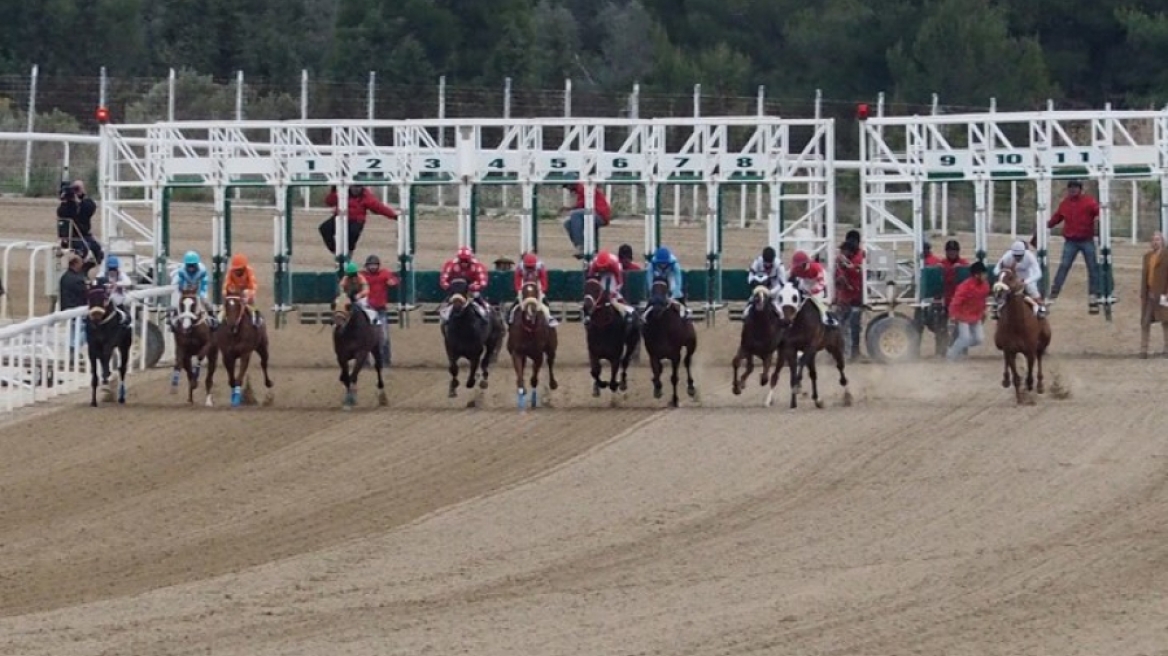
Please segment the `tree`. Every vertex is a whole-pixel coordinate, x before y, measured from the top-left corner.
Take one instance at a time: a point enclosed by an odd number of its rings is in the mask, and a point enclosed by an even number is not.
[[[1003,108],[1029,107],[1048,97],[1052,89],[1039,45],[1034,39],[1010,37],[1004,13],[986,0],[939,0],[926,5],[926,17],[909,47],[900,41],[887,52],[894,79],[896,95],[900,100],[924,102],[935,91],[945,103],[985,107],[993,96]]]
[[[1149,14],[1135,9],[1117,9],[1116,14],[1117,20],[1124,27],[1127,37],[1125,42],[1129,67],[1121,77],[1129,101],[1138,104],[1153,104],[1162,108],[1168,100],[1168,72],[1162,64],[1168,59],[1168,13]]]
[[[545,87],[561,86],[565,78],[571,77],[576,59],[581,51],[581,39],[579,26],[575,17],[569,9],[556,0],[541,0],[535,8],[533,15],[533,31],[536,57],[533,63],[533,83]]]
[[[654,66],[654,51],[652,42],[644,37],[656,29],[655,23],[643,5],[637,0],[623,5],[610,2],[600,11],[599,22],[604,34],[601,49],[601,63],[598,67],[597,80],[605,89],[629,89],[633,83],[648,77]]]

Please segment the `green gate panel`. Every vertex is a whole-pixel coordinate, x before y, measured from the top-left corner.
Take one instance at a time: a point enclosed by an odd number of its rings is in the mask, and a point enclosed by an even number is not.
[[[580,270],[548,270],[548,291],[545,299],[550,302],[578,302],[583,298],[584,272]]]
[[[624,274],[624,280],[622,292],[626,302],[635,305],[645,302],[647,298],[647,272],[643,270],[636,271],[626,271]]]
[[[752,287],[748,282],[749,270],[730,269],[722,271],[722,300],[727,301],[731,301],[744,302],[749,300]]]
[[[337,275],[333,270],[324,272],[295,272],[291,274],[292,288],[291,304],[329,304],[335,299],[338,292]]]
[[[512,302],[516,296],[514,289],[514,272],[510,271],[493,271],[488,274],[488,284],[482,295],[490,303],[496,305]]]
[[[415,295],[415,303],[440,303],[444,301],[446,295],[441,289],[439,284],[440,276],[440,271],[415,271],[414,275]]]

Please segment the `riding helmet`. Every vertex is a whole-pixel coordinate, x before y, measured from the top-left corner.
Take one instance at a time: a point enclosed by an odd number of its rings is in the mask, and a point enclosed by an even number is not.
[[[113,271],[114,270],[118,270],[120,266],[120,262],[116,256],[111,255],[106,258],[107,270]]]
[[[669,264],[673,258],[671,251],[666,247],[662,246],[657,249],[652,258],[654,264],[661,265]]]
[[[792,267],[799,267],[809,263],[810,259],[806,252],[799,250],[794,253],[792,257]]]
[[[350,261],[346,263],[344,270],[346,275],[353,276],[358,275],[359,271],[358,265],[354,262]]]
[[[242,253],[235,253],[231,259],[230,265],[230,269],[241,270],[248,266],[247,256]]]
[[[457,255],[457,259],[464,262],[472,260],[474,256],[473,250],[468,246],[462,246],[458,251]]]
[[[1025,242],[1021,240],[1014,241],[1011,251],[1015,257],[1020,257],[1024,256],[1027,251],[1027,248]]]
[[[534,269],[539,263],[539,258],[535,253],[529,252],[523,256],[522,262],[524,267],[528,269]]]
[[[773,264],[776,258],[776,252],[774,248],[770,246],[768,246],[763,249],[762,254],[762,258],[765,263],[769,264]]]
[[[200,264],[200,258],[198,254],[194,251],[187,251],[184,255],[183,261],[184,265],[191,266],[196,266]]]

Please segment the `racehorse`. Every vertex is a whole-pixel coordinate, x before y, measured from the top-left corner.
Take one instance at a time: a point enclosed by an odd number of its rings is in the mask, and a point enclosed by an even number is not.
[[[807,369],[812,385],[812,399],[817,408],[825,407],[818,394],[816,356],[820,350],[825,350],[833,357],[840,375],[839,382],[844,389],[843,405],[850,407],[852,400],[845,371],[844,348],[842,335],[838,327],[824,325],[821,311],[817,304],[806,297],[789,281],[778,291],[784,332],[780,348],[781,356],[775,375],[785,361],[791,369],[791,389],[790,408],[797,408],[797,397],[801,390],[803,368]]]
[[[587,317],[586,338],[593,385],[593,397],[599,397],[601,389],[607,388],[616,393],[618,386],[618,369],[620,374],[619,391],[627,391],[627,370],[631,360],[638,350],[640,339],[635,312],[632,323],[627,322],[612,302],[609,293],[601,287],[601,282],[596,277],[585,280],[582,312]],[[611,366],[611,376],[609,381],[601,381],[601,360],[607,360]]]
[[[466,359],[469,363],[469,372],[465,387],[473,389],[481,366],[482,379],[479,385],[480,389],[488,389],[489,365],[495,360],[502,345],[502,340],[506,327],[498,313],[491,307],[485,319],[474,306],[474,302],[468,297],[468,285],[465,279],[453,279],[450,285],[450,294],[448,298],[449,314],[442,328],[451,378],[448,397],[457,397],[459,360]],[[473,399],[468,406],[475,405]]]
[[[760,386],[766,386],[768,379],[768,372],[771,366],[773,357],[778,354],[781,341],[783,336],[782,317],[775,307],[767,287],[760,285],[753,289],[749,303],[749,316],[744,319],[741,332],[739,348],[732,362],[733,372],[732,392],[736,395],[740,395],[753,368],[753,361],[755,357],[762,361],[763,370],[760,377]],[[772,405],[781,365],[777,364],[770,378],[770,388],[764,404],[768,407]],[[738,375],[739,366],[745,360],[745,370],[740,379]]]
[[[1017,277],[1012,269],[1004,269],[999,274],[993,290],[998,319],[995,335],[995,346],[1003,352],[1004,359],[1003,388],[1009,388],[1012,379],[1018,405],[1026,402],[1021,389],[1021,379],[1017,368],[1016,359],[1018,354],[1024,355],[1027,361],[1026,388],[1027,392],[1035,390],[1033,370],[1037,361],[1037,394],[1044,394],[1042,360],[1051,339],[1051,328],[1047,319],[1036,317],[1030,301],[1026,295],[1024,282]]]
[[[545,355],[547,359],[550,389],[555,390],[559,387],[554,374],[554,365],[558,341],[557,331],[549,325],[541,307],[539,286],[531,281],[522,285],[518,307],[513,310],[509,327],[507,347],[516,373],[517,401],[520,410],[524,410],[526,391],[524,385],[525,366],[528,359],[532,360],[532,374],[530,382],[530,407],[537,407],[539,374]]]
[[[213,406],[212,390],[214,373],[217,365],[218,351],[215,341],[213,331],[195,290],[182,292],[179,303],[179,311],[174,326],[175,352],[175,365],[171,383],[171,394],[177,392],[181,370],[185,371],[189,382],[188,403],[193,403],[193,396],[203,364],[207,363],[205,387],[206,396],[205,405],[209,407]]]
[[[227,295],[224,299],[224,320],[213,333],[232,390],[231,405],[236,408],[244,402],[244,393],[241,384],[246,381],[250,392],[250,384],[247,374],[252,352],[259,355],[265,385],[268,390],[264,405],[271,404],[273,383],[268,375],[269,344],[265,325],[256,326],[251,317],[251,311],[238,295]],[[239,369],[237,374],[236,361],[239,361]],[[248,404],[253,403],[254,399],[248,399]]]
[[[384,331],[372,323],[364,310],[356,305],[354,300],[343,294],[334,301],[333,320],[333,340],[334,350],[341,373],[339,379],[345,390],[343,409],[349,410],[356,404],[358,375],[368,358],[372,357],[377,377],[378,403],[382,406],[387,405],[382,372]],[[350,370],[350,361],[354,362]]]
[[[88,309],[86,321],[86,335],[91,375],[91,407],[97,407],[98,370],[99,362],[101,367],[101,383],[108,388],[110,381],[110,362],[116,349],[119,357],[118,368],[119,383],[118,394],[118,404],[124,404],[126,399],[126,378],[129,361],[129,353],[133,339],[132,330],[124,322],[124,311],[114,306],[108,295],[107,288],[102,283],[95,281],[90,283],[87,291]]]
[[[650,291],[649,305],[642,328],[642,335],[649,357],[653,378],[654,398],[661,398],[663,394],[661,379],[663,368],[662,361],[668,359],[672,367],[671,381],[673,390],[670,405],[677,408],[679,404],[677,385],[679,380],[678,365],[682,358],[682,349],[685,348],[684,363],[687,379],[687,394],[692,398],[696,398],[696,390],[691,371],[691,361],[696,348],[696,332],[692,323],[684,319],[679,309],[669,296],[669,284],[662,280],[653,281]]]

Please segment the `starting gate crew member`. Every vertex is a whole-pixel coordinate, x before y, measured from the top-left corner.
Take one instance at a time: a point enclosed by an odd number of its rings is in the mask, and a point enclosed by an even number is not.
[[[123,313],[124,317],[123,323],[127,326],[131,325],[131,314],[126,304],[126,294],[133,286],[133,281],[127,273],[120,270],[120,263],[117,257],[110,254],[106,259],[107,272],[105,277],[108,282],[108,295],[113,304]]]
[[[596,278],[600,283],[602,288],[608,293],[611,305],[627,320],[632,316],[632,309],[623,301],[622,288],[624,280],[623,275],[624,270],[619,260],[606,250],[600,250],[586,272],[586,278]],[[586,316],[584,320],[585,325],[590,320]]]
[[[576,250],[575,257],[583,258],[585,221],[585,188],[582,182],[561,185],[575,195],[575,203],[573,207],[566,207],[561,209],[571,212],[563,224],[566,231]],[[611,220],[611,207],[598,185],[594,188],[593,205],[595,216],[594,224],[597,230],[603,226],[607,226]]]
[[[922,244],[922,266],[938,266],[942,264],[942,260],[933,253],[931,247],[931,243],[925,240]]]
[[[341,293],[349,298],[351,302],[364,311],[371,324],[379,326],[379,319],[376,312],[369,303],[370,286],[355,262],[349,261],[344,265],[344,273],[339,283]]]
[[[253,325],[260,326],[259,312],[254,308],[258,285],[254,272],[247,259],[243,253],[237,253],[232,256],[227,274],[223,284],[223,296],[238,295],[244,302],[247,310],[251,316]],[[223,322],[225,309],[221,307],[219,315],[219,321]]]
[[[1008,252],[999,261],[996,268],[999,272],[1007,268],[1013,269],[1018,277],[1025,282],[1025,291],[1028,297],[1034,301],[1036,317],[1045,317],[1047,311],[1038,289],[1038,283],[1043,275],[1035,254],[1027,249],[1025,242],[1017,240]]]
[[[196,290],[200,304],[213,324],[217,323],[207,295],[209,288],[209,276],[206,267],[202,264],[198,253],[194,251],[187,251],[183,258],[183,266],[176,270],[172,277],[171,284],[176,288],[172,295],[170,312],[172,321],[177,315],[182,292],[189,290]]]
[[[946,353],[947,360],[952,362],[967,354],[968,349],[984,342],[983,322],[987,299],[990,293],[990,287],[986,279],[986,268],[982,262],[976,262],[970,266],[970,277],[958,285],[949,308],[950,317],[957,325],[957,338]]]
[[[547,268],[537,254],[530,252],[522,256],[519,266],[514,269],[514,287],[517,294],[517,304],[512,308],[509,321],[513,319],[514,313],[522,300],[521,291],[524,284],[531,282],[538,284],[540,294],[539,298],[540,308],[551,328],[559,324],[552,314],[550,308],[543,300],[549,288]]]
[[[634,259],[633,248],[628,244],[622,244],[618,250],[618,258],[623,271],[639,271],[643,269]]]
[[[856,242],[845,240],[841,246],[834,276],[835,284],[835,304],[840,314],[845,346],[845,356],[851,361],[858,359],[860,352],[861,325],[863,308],[863,288],[864,282],[862,264],[863,253]]]
[[[662,246],[657,249],[652,258],[650,264],[651,268],[650,275],[646,276],[650,292],[653,283],[659,280],[666,280],[669,285],[669,295],[671,302],[677,305],[683,317],[688,320],[692,314],[684,301],[683,278],[683,271],[677,258],[667,247]]]
[[[1099,304],[1099,275],[1095,244],[1096,228],[1095,223],[1101,210],[1096,200],[1082,191],[1082,183],[1076,180],[1067,183],[1067,195],[1060,203],[1055,213],[1048,222],[1048,228],[1053,229],[1061,223],[1063,227],[1064,246],[1059,265],[1051,290],[1050,298],[1051,302],[1058,297],[1067,275],[1078,254],[1082,253],[1088,269],[1089,303],[1093,307]]]
[[[367,299],[368,304],[377,314],[377,324],[388,325],[389,288],[398,286],[400,281],[397,275],[390,270],[381,268],[381,263],[378,255],[372,254],[366,258],[363,276],[368,286],[369,292]],[[388,329],[384,332],[385,344],[383,363],[385,367],[389,367],[391,363],[390,335]]]
[[[396,220],[400,213],[392,207],[380,201],[371,189],[358,185],[348,187],[347,214],[348,238],[346,255],[351,255],[355,250],[365,225],[367,214],[371,212],[385,217],[390,220]],[[330,253],[336,253],[336,210],[333,215],[320,224],[319,231]],[[338,194],[335,185],[326,196],[325,201],[328,206],[336,208],[338,204]]]
[[[750,265],[748,271],[748,284],[753,287],[759,285],[763,285],[768,289],[772,302],[781,316],[781,310],[778,299],[778,293],[787,279],[787,273],[773,246],[768,246],[763,249],[761,254]],[[753,305],[748,305],[743,315],[744,320],[752,310]]]
[[[439,284],[442,290],[448,291],[452,280],[459,278],[465,279],[467,283],[467,289],[480,313],[484,317],[488,316],[489,307],[481,296],[481,291],[486,288],[488,281],[487,269],[478,261],[470,247],[464,246],[458,250],[456,257],[446,262],[441,269]],[[445,302],[439,312],[441,320],[445,323],[449,315],[450,310],[449,303]]]
[[[799,289],[802,293],[813,301],[819,310],[823,321],[827,325],[832,326],[837,325],[834,316],[830,313],[823,297],[826,287],[825,272],[822,266],[817,262],[812,261],[805,251],[800,250],[795,252],[792,257],[791,280]]]
[[[969,266],[969,262],[960,256],[960,244],[955,240],[949,240],[945,247],[945,257],[941,260],[940,265],[942,272],[942,284],[943,302],[945,309],[950,306],[958,285],[957,278],[959,267]]]

